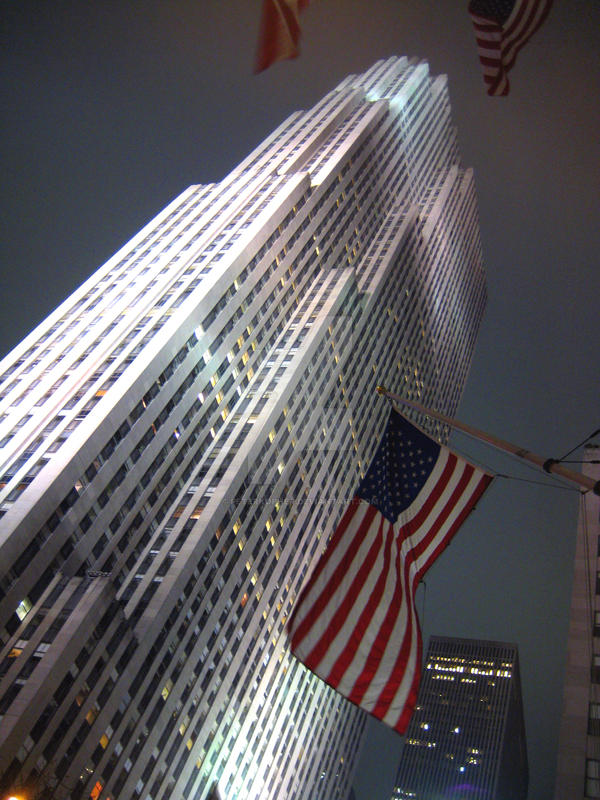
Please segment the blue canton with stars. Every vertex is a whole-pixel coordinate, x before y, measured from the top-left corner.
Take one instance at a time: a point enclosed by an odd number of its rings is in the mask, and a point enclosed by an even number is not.
[[[440,452],[441,446],[392,409],[383,437],[368,471],[358,488],[357,496],[374,506],[391,522],[395,523],[400,513],[411,505],[427,480],[434,467]]]

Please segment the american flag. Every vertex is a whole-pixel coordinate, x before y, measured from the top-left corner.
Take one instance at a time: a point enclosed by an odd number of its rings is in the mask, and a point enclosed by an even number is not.
[[[509,90],[508,72],[513,66],[518,52],[543,22],[552,4],[552,0],[470,0],[469,10],[475,30],[479,56],[488,93],[494,96],[507,95]]]
[[[262,13],[256,59],[255,71],[260,72],[266,69],[279,60],[298,57],[299,52],[299,42],[301,34],[299,18],[300,12],[309,5],[310,0],[263,0]]]
[[[288,628],[293,653],[311,670],[357,705],[404,734],[416,701],[422,654],[422,640],[414,601],[419,580],[446,547],[493,477],[437,443],[394,410],[370,468],[294,607]]]

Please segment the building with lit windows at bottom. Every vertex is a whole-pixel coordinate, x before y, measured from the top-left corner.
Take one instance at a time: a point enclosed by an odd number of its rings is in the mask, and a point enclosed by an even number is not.
[[[296,112],[220,183],[190,186],[49,316],[0,365],[0,791],[14,792],[19,787],[61,800],[176,799],[341,800],[347,796],[364,726],[364,714],[307,671],[289,652],[284,626],[303,581],[313,567],[373,455],[388,412],[375,384],[454,413],[467,376],[486,297],[472,172],[461,167],[445,77],[431,78],[426,64],[393,57],[343,82],[307,112]],[[442,425],[420,420],[440,441],[447,435]]]
[[[431,637],[423,671],[416,708],[407,730],[392,800],[527,800],[528,768],[517,646],[512,644],[453,638]]]
[[[575,553],[574,574],[571,601],[563,700],[559,737],[554,800],[585,800],[600,797],[600,571],[598,561],[600,553],[600,498],[591,491],[581,494]],[[585,447],[583,472],[600,481],[600,444]]]

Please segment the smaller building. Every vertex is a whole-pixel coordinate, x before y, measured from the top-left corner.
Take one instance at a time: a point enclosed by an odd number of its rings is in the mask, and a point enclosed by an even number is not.
[[[527,800],[528,768],[517,645],[513,644],[455,638],[431,637],[421,680],[417,705],[407,731],[392,800]]]

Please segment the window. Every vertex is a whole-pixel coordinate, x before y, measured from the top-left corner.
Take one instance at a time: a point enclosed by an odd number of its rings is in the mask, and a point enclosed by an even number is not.
[[[21,622],[27,615],[30,610],[31,610],[32,606],[30,599],[26,596],[19,604],[16,610],[16,614]]]
[[[600,798],[600,760],[596,759],[586,759],[586,777],[585,796],[591,798]]]
[[[596,736],[600,736],[600,703],[591,702],[589,705],[588,728],[588,734]]]

